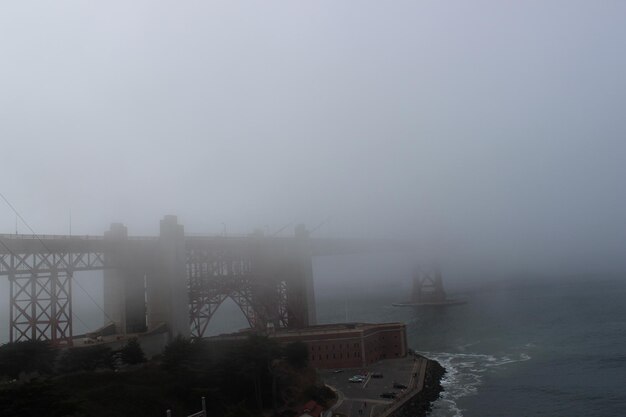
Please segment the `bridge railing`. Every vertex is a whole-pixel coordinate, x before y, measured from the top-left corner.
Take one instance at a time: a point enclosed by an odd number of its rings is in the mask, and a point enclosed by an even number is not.
[[[185,233],[185,237],[188,238],[200,239],[205,238],[247,238],[255,236],[251,234],[233,233],[228,233],[227,235],[221,234],[199,233]]]
[[[103,240],[106,238],[101,235],[63,235],[41,234],[37,235],[31,234],[0,234],[0,239],[6,239],[23,240],[27,239],[38,240],[74,240],[78,239],[81,240]],[[128,236],[128,240],[154,240],[158,239],[158,236]]]
[[[41,235],[29,234],[0,234],[0,239],[22,239],[45,240],[76,239],[99,240],[103,240],[103,236],[95,235],[55,235],[45,234]]]

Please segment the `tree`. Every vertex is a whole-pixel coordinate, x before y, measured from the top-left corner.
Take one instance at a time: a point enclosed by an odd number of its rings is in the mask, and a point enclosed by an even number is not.
[[[162,362],[164,368],[171,371],[189,367],[190,361],[193,356],[194,347],[191,341],[179,335],[169,343],[164,349]]]
[[[146,362],[146,359],[143,351],[137,339],[132,337],[127,343],[120,351],[121,352],[123,361],[128,364],[136,364]]]
[[[48,342],[42,341],[26,341],[10,343],[0,347],[0,377],[4,375],[14,379],[19,377],[20,373],[38,372],[43,374],[52,372],[53,367],[57,352],[52,348]]]
[[[283,349],[283,353],[285,357],[288,364],[292,367],[296,369],[300,369],[304,368],[308,366],[309,355],[308,348],[306,344],[298,341],[285,345]]]
[[[77,403],[69,397],[67,393],[57,388],[53,382],[49,381],[40,381],[36,380],[22,385],[14,385],[8,388],[0,389],[0,408],[2,417],[38,417],[42,416],[51,417],[59,417],[74,416],[77,409]]]
[[[258,410],[262,410],[264,402],[272,398],[272,377],[271,365],[273,360],[279,357],[280,353],[280,349],[276,341],[264,336],[252,334],[248,337],[238,350],[241,362],[240,369],[241,375],[243,380],[248,380],[253,388],[256,405]]]
[[[59,373],[67,373],[81,371],[92,371],[99,368],[112,368],[112,352],[110,348],[105,346],[90,346],[86,347],[82,347],[69,349],[64,352],[59,362]]]

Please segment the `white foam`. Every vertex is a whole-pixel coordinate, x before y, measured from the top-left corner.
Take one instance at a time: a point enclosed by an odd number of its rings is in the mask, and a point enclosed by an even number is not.
[[[458,407],[457,400],[464,397],[475,395],[478,391],[483,379],[483,375],[487,372],[496,372],[499,367],[513,363],[526,361],[532,358],[526,353],[513,354],[498,356],[483,354],[436,352],[419,352],[420,354],[437,361],[447,370],[441,382],[444,390],[438,401],[434,402],[430,417],[463,417],[462,410]]]
[[[523,362],[532,359],[529,355],[525,353],[521,353],[518,358],[513,359],[506,356],[503,356],[501,359],[497,360],[493,363],[486,365],[489,366],[501,366],[507,364],[521,362]]]

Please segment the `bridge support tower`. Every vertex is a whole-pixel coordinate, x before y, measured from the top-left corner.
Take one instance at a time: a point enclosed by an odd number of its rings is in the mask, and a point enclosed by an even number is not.
[[[443,285],[441,273],[438,268],[431,271],[424,271],[420,269],[416,269],[413,278],[413,282],[412,301],[416,303],[437,303],[446,301],[446,294]]]

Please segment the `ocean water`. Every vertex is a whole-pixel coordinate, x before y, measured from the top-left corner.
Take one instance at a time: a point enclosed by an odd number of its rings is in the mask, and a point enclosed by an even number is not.
[[[500,282],[492,285],[469,288],[460,295],[467,300],[467,304],[438,310],[391,307],[391,297],[352,297],[341,300],[319,300],[318,312],[320,322],[344,321],[347,315],[349,321],[402,321],[406,323],[410,347],[439,362],[448,370],[443,383],[445,391],[434,405],[431,417],[484,417],[569,416],[601,417],[626,415],[626,278],[575,277],[568,279]]]
[[[338,295],[333,291],[318,295],[317,306],[318,322],[325,323],[351,321],[381,322],[400,321],[407,324],[409,346],[429,357],[437,360],[448,370],[443,384],[445,390],[431,412],[431,417],[523,417],[534,416],[567,417],[575,416],[594,417],[626,416],[626,277],[589,276],[556,279],[499,281],[491,284],[468,284],[461,288],[448,287],[449,295],[465,298],[468,304],[441,309],[421,309],[393,307],[391,303],[404,300],[401,288],[387,288],[387,295],[374,295],[366,286]],[[212,335],[247,327],[247,322],[234,302],[228,300],[217,312],[208,330]],[[74,311],[81,320],[75,323],[77,331],[99,327],[103,321],[102,314],[90,300],[77,297]],[[0,315],[7,323],[8,312]]]

